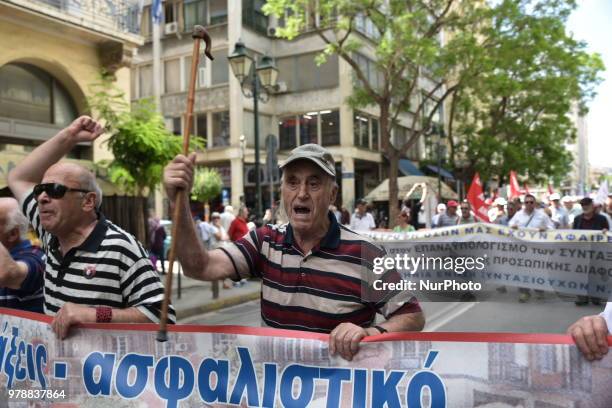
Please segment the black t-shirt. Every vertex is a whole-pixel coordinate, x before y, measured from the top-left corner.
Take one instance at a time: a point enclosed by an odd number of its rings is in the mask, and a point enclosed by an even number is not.
[[[573,229],[588,230],[598,230],[609,229],[609,225],[607,219],[603,215],[599,214],[594,214],[591,219],[585,219],[582,214],[575,217],[573,225]]]

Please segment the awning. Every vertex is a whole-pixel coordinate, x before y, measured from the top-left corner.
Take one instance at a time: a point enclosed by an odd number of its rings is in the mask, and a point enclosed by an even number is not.
[[[414,184],[421,183],[427,184],[427,189],[437,195],[438,193],[438,181],[436,177],[422,176],[405,176],[403,177],[398,177],[398,200],[403,200]],[[369,193],[365,198],[368,201],[389,201],[389,179],[385,179],[382,183]],[[457,200],[458,196],[449,186],[444,183],[441,183],[442,195],[441,193],[442,198],[449,200],[452,199]],[[410,198],[415,199],[421,199],[422,189],[417,189]]]
[[[443,168],[438,168],[437,166],[433,165],[427,165],[427,168],[433,172],[440,175],[440,176],[451,181],[454,181],[455,179],[453,174]]]
[[[404,176],[424,176],[424,175],[410,160],[406,159],[400,159],[399,162],[399,168],[401,172]]]

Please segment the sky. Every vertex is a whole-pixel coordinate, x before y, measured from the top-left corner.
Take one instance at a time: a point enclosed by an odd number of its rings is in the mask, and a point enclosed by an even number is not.
[[[607,122],[612,114],[612,41],[612,0],[577,0],[578,7],[569,18],[567,29],[573,33],[575,38],[588,42],[588,51],[600,53],[607,70],[601,75],[604,80],[597,89],[598,94],[589,105],[590,110],[587,119],[587,124],[589,140],[589,159],[591,167],[607,167],[612,168],[612,125]]]

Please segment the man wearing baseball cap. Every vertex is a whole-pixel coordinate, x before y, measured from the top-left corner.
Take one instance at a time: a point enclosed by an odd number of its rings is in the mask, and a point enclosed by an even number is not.
[[[249,232],[245,236],[223,248],[207,251],[197,242],[193,225],[189,218],[188,199],[183,200],[185,206],[177,223],[182,232],[178,235],[177,256],[187,276],[206,281],[229,278],[236,280],[252,276],[262,278],[261,313],[263,324],[278,328],[329,333],[330,352],[349,360],[357,353],[360,341],[367,336],[390,332],[421,330],[424,325],[424,318],[418,303],[414,297],[405,302],[364,299],[361,292],[362,266],[385,253],[368,239],[340,225],[328,207],[335,202],[338,189],[334,161],[330,152],[317,144],[306,144],[293,150],[287,159],[279,165],[283,172],[281,180],[281,206],[290,222],[283,226],[266,225]],[[192,186],[195,158],[179,155],[165,168],[164,183],[171,203],[175,202],[177,194],[188,194]],[[375,326],[376,313],[383,314],[385,321]]]
[[[556,229],[568,229],[570,226],[569,215],[566,209],[562,206],[561,202],[561,198],[559,194],[554,193],[549,196],[549,200],[551,204],[550,208],[552,214],[551,219],[554,224]]]
[[[446,203],[447,208],[445,213],[444,213],[439,216],[435,227],[438,228],[457,225],[459,220],[459,216],[457,214],[457,210],[458,204],[455,200],[451,200]]]

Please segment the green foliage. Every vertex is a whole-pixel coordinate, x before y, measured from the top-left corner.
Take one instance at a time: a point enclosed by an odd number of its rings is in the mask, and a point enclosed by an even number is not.
[[[487,12],[486,20],[480,31],[487,47],[478,51],[478,58],[472,65],[480,74],[465,81],[462,89],[456,95],[456,126],[454,130],[457,141],[455,156],[466,159],[472,172],[478,171],[484,181],[498,175],[504,179],[512,169],[526,177],[530,183],[546,182],[551,178],[558,184],[567,173],[572,159],[565,145],[575,140],[575,130],[570,115],[586,112],[586,104],[595,94],[595,88],[600,82],[599,74],[604,68],[600,56],[586,52],[586,45],[572,38],[565,30],[566,18],[575,6],[573,2],[504,0]]]
[[[194,181],[191,196],[192,200],[207,203],[221,194],[223,183],[220,175],[216,169],[204,168],[198,168],[194,176]]]
[[[113,161],[102,163],[108,167],[109,175],[112,182],[120,186],[125,190],[137,193],[143,193],[145,189],[154,189],[161,181],[164,166],[182,151],[182,138],[174,135],[165,128],[162,116],[156,112],[153,102],[149,100],[141,100],[132,104],[131,109],[125,101],[124,94],[115,87],[110,77],[102,75],[101,82],[93,86],[93,95],[89,101],[90,107],[106,125],[106,132],[111,135],[107,142],[114,157]],[[199,144],[198,140],[193,140],[193,144]]]

